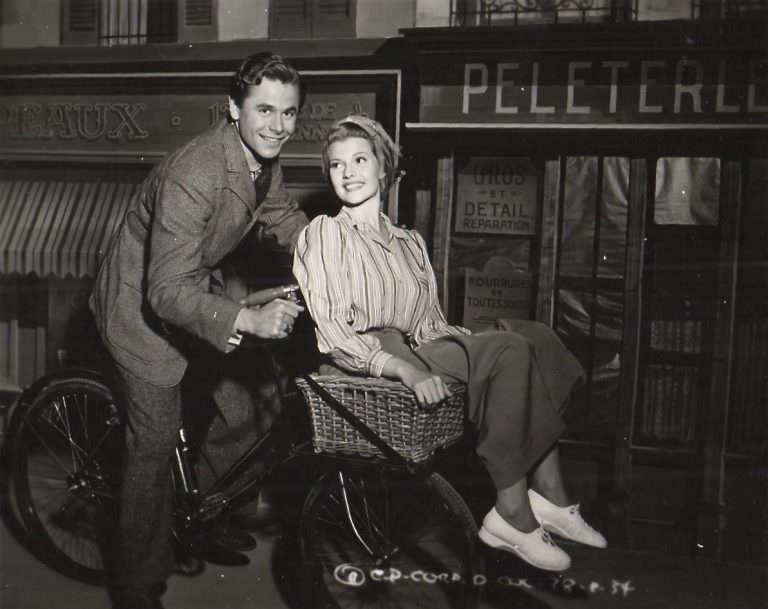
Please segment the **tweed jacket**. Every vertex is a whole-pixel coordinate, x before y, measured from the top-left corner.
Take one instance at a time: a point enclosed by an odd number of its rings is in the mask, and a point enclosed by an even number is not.
[[[215,289],[221,260],[233,250],[255,223],[283,247],[291,248],[308,219],[286,192],[279,163],[273,163],[270,184],[264,199],[258,202],[240,138],[234,126],[222,120],[171,154],[151,171],[131,201],[122,224],[113,236],[96,278],[90,302],[100,335],[116,362],[149,383],[169,387],[180,382],[187,365],[184,344],[189,335],[202,339],[225,352],[241,305]]]

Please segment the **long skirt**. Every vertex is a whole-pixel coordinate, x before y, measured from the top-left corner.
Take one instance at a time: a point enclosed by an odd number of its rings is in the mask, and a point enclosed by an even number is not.
[[[487,331],[471,335],[447,336],[412,349],[398,330],[378,330],[374,332],[381,342],[383,350],[404,359],[425,370],[438,374],[446,380],[465,383],[467,387],[467,417],[478,430],[477,454],[482,458],[497,490],[507,488],[525,476],[552,447],[565,429],[562,414],[574,385],[583,378],[583,370],[578,361],[548,326],[538,322],[514,320],[505,322],[506,331]]]

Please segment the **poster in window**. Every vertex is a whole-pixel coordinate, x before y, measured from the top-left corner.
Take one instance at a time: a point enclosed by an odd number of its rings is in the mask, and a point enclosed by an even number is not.
[[[530,236],[535,234],[537,229],[539,173],[529,159],[509,157],[471,157],[458,174],[455,232]]]
[[[495,271],[490,272],[465,268],[465,287],[464,310],[462,325],[474,332],[493,329],[498,318],[530,319],[531,293],[531,281],[529,273],[519,272],[508,273]]]

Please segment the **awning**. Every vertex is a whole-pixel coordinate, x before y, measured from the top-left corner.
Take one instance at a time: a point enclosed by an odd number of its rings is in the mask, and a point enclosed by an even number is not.
[[[101,257],[115,228],[124,215],[129,200],[136,188],[136,184],[79,182],[37,181],[0,181],[0,274],[36,274],[42,277],[49,275],[82,277],[95,275]]]

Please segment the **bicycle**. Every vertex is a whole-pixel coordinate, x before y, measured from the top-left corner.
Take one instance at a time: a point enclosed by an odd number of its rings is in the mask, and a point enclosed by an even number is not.
[[[299,520],[298,534],[302,562],[306,568],[301,607],[373,607],[381,605],[470,608],[478,605],[480,590],[474,579],[484,573],[484,563],[477,546],[477,526],[471,511],[456,489],[434,469],[437,457],[432,454],[417,462],[403,457],[357,416],[344,406],[310,375],[299,376],[296,382],[333,409],[367,442],[371,452],[318,452],[307,432],[307,402],[295,385],[282,392],[273,350],[266,341],[259,345],[266,349],[284,414],[243,456],[208,489],[200,489],[195,476],[195,463],[206,458],[190,443],[186,428],[180,429],[171,482],[175,488],[174,535],[181,552],[194,553],[201,531],[213,520],[253,500],[254,492],[281,468],[301,463],[301,470],[311,472]],[[82,368],[57,371],[40,379],[22,394],[12,415],[6,445],[11,457],[11,488],[14,504],[37,556],[60,573],[85,582],[104,585],[108,580],[110,551],[121,462],[122,420],[110,379],[102,372]],[[257,474],[250,473],[250,465],[271,455],[270,465]]]

